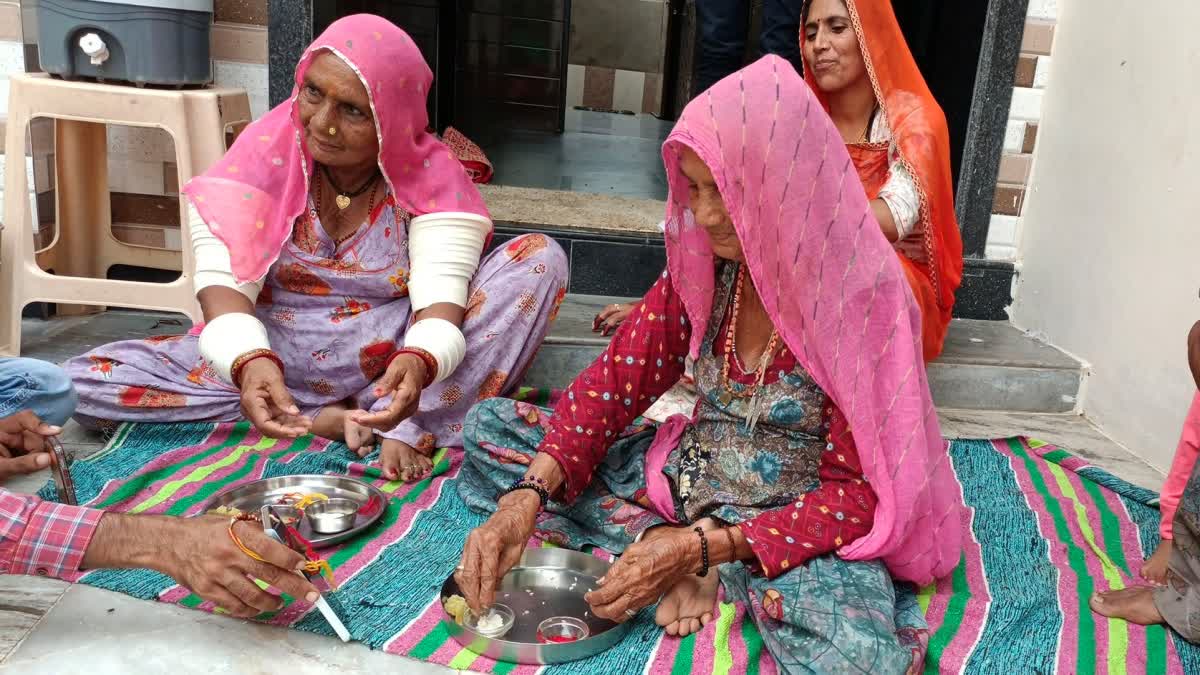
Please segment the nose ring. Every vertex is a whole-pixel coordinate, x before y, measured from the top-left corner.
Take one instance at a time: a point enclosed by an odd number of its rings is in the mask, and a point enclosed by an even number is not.
[[[336,127],[330,127],[328,132],[330,136],[336,136],[337,132],[337,131]]]

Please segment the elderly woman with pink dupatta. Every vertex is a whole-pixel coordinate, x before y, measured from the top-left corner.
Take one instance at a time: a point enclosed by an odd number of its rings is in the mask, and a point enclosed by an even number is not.
[[[689,105],[662,150],[670,187],[666,230],[669,267],[617,333],[608,349],[574,381],[553,411],[502,399],[483,402],[471,410],[464,433],[467,453],[459,491],[472,507],[492,512],[488,521],[469,535],[456,576],[469,604],[478,611],[493,601],[497,580],[518,561],[533,532],[572,548],[594,545],[623,555],[587,599],[596,616],[624,622],[656,602],[655,620],[674,636],[696,632],[712,619],[720,581],[727,599],[744,602],[776,662],[784,672],[919,672],[928,634],[912,588],[949,573],[961,558],[961,501],[929,393],[921,351],[921,317],[900,264],[879,228],[839,133],[799,74],[781,58],[770,56],[724,80]],[[638,416],[681,377],[686,357],[693,357],[699,400],[691,416],[676,416],[657,428],[641,427]]]
[[[196,265],[195,284],[206,323],[189,335],[112,343],[67,363],[80,395],[79,416],[84,423],[230,421],[245,417],[269,437],[295,437],[309,432],[345,442],[364,457],[381,436],[383,473],[387,478],[412,480],[428,475],[433,448],[459,445],[465,413],[475,401],[509,392],[534,356],[565,293],[566,260],[559,246],[541,234],[521,237],[480,260],[493,227],[481,197],[453,152],[427,131],[426,100],[433,76],[408,34],[380,17],[359,14],[337,21],[305,51],[297,68],[293,96],[246,129],[221,162],[185,186]]]

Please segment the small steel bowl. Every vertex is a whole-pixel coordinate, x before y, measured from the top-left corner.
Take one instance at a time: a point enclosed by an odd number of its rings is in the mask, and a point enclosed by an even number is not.
[[[329,500],[319,501],[307,506],[304,510],[304,517],[309,523],[313,531],[322,534],[334,534],[348,530],[354,526],[356,515],[361,504],[353,500],[342,498],[334,498]]]
[[[537,628],[537,640],[544,644],[559,644],[578,641],[587,638],[590,632],[587,624],[577,618],[565,616],[556,616],[542,621]]]
[[[493,612],[502,617],[503,621],[499,627],[491,630],[485,630],[478,625],[479,618],[472,611],[468,609],[464,618],[464,624],[481,635],[490,638],[500,638],[510,631],[515,621],[515,612],[504,604],[496,603],[484,612],[484,616]]]

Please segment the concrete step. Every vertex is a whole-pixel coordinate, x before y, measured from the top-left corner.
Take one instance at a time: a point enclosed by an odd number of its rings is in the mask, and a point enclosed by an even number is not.
[[[1080,363],[1057,349],[1027,335],[1003,321],[954,320],[943,355],[927,368],[936,405],[949,409],[1046,413],[1073,412],[1084,372]],[[111,311],[91,316],[60,318],[49,321],[25,320],[23,354],[58,362],[110,341],[184,332],[191,326],[184,317],[151,312]],[[592,362],[608,344],[609,339],[591,332],[592,317],[604,306],[624,299],[612,297],[568,294],[555,325],[527,374],[526,383],[535,386],[563,387]]]
[[[1005,322],[991,321],[955,320],[951,326],[943,355],[927,368],[936,406],[953,409],[1043,413],[1064,413],[1074,410],[1084,372],[1082,364],[1061,351],[1024,333]],[[602,296],[572,294],[567,296],[556,323],[526,377],[526,383],[535,386],[563,387],[594,360],[608,344],[608,339],[591,332],[592,318],[605,306],[625,299]]]

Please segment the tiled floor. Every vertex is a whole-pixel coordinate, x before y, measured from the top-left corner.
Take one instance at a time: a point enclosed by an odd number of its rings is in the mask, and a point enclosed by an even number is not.
[[[169,672],[178,674],[247,673],[403,672],[420,675],[453,672],[446,669],[372,651],[360,644],[343,644],[331,638],[233,620],[133,598],[86,586],[70,586],[53,580],[0,576],[0,673],[55,674],[87,670],[94,673]],[[1162,474],[1125,450],[1080,416],[944,410],[941,414],[943,433],[949,437],[992,438],[1022,433],[1053,442],[1138,485],[1157,490],[1163,478]],[[187,325],[168,316],[131,312],[109,312],[101,315],[48,322],[26,321],[24,354],[58,362],[108,340],[182,331]],[[64,442],[77,455],[88,455],[102,447],[102,438],[69,424]],[[6,488],[32,493],[48,479],[48,471],[6,483]],[[586,320],[587,311],[582,310],[577,322]],[[573,330],[587,331],[582,324]]]
[[[493,134],[477,134],[473,140],[484,149],[495,169],[495,183],[499,185],[606,194],[661,200],[666,198],[667,189],[661,156],[661,146],[673,124],[647,115],[627,115],[567,110],[566,131],[560,134],[498,130]]]

